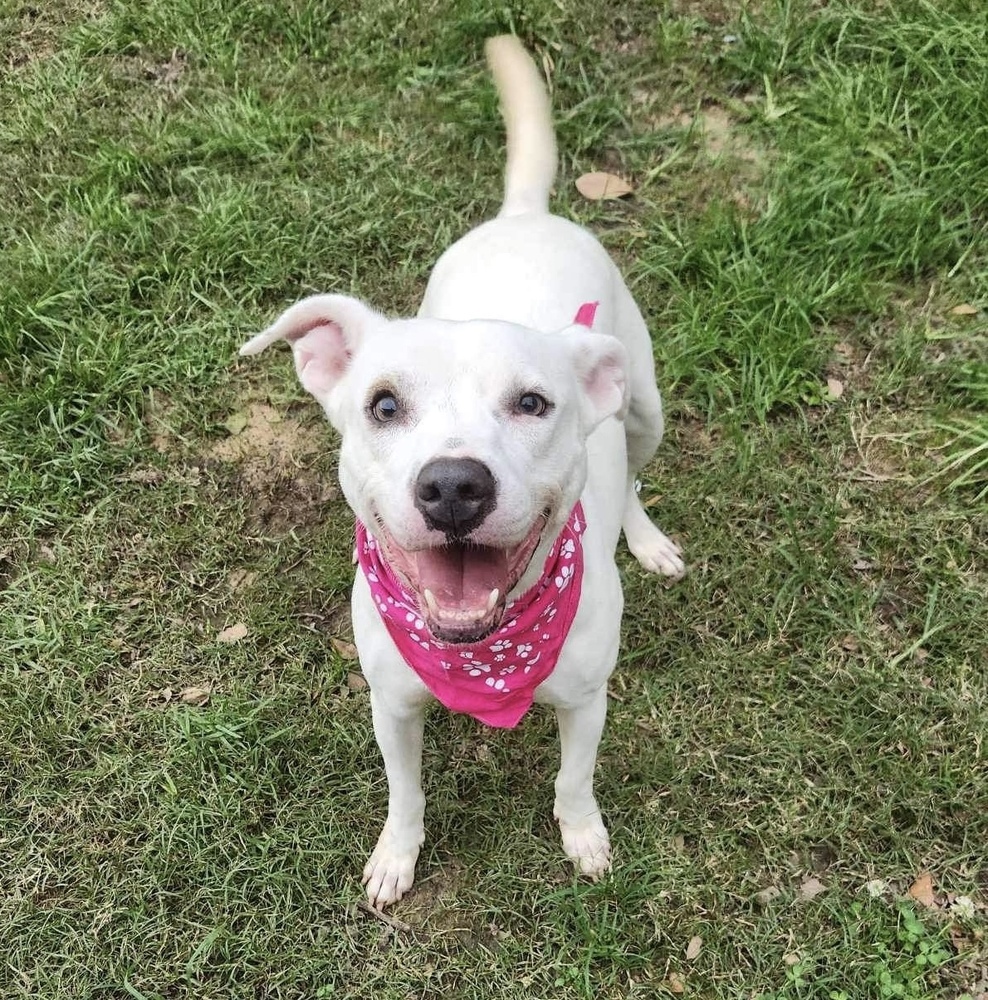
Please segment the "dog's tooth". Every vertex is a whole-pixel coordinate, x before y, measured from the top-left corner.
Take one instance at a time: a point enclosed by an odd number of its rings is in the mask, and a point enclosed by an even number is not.
[[[439,613],[438,604],[434,595],[427,587],[423,592],[423,595],[429,614],[434,618],[438,617]]]
[[[500,596],[499,589],[496,588],[491,591],[487,601],[485,613],[490,613],[495,607]]]

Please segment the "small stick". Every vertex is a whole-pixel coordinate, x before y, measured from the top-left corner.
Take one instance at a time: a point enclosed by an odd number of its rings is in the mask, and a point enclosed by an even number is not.
[[[356,907],[363,912],[379,920],[396,931],[407,933],[412,932],[412,926],[377,909],[364,900],[361,900],[356,903]]]

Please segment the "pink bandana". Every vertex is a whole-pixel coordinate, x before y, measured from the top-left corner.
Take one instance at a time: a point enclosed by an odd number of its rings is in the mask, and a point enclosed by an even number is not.
[[[357,521],[356,538],[358,560],[385,626],[402,656],[439,701],[452,711],[471,715],[490,727],[514,728],[532,705],[536,688],[552,673],[576,613],[582,584],[583,568],[582,533],[584,529],[582,506],[578,503],[549,553],[540,579],[521,597],[507,605],[501,627],[485,639],[475,644],[450,644],[434,639],[420,616],[416,600],[406,590],[380,554],[378,546],[361,522]]]

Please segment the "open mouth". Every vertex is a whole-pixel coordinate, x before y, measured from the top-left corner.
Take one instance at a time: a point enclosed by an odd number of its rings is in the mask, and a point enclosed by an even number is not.
[[[440,641],[453,644],[475,643],[486,637],[500,625],[508,595],[524,573],[539,542],[547,519],[544,515],[539,517],[523,541],[512,548],[479,545],[466,541],[451,541],[441,546],[413,551],[401,549],[385,529],[382,548],[389,564],[415,596],[421,614],[433,636]]]

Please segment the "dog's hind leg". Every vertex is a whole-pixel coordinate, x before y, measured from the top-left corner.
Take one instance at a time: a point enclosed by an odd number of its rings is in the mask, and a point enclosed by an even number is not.
[[[661,397],[656,384],[650,339],[644,321],[629,293],[621,297],[619,319],[625,326],[623,339],[629,344],[630,364],[629,378],[631,387],[629,408],[625,420],[628,463],[628,478],[622,526],[629,549],[646,570],[673,578],[680,578],[686,571],[680,548],[652,522],[642,505],[636,487],[637,474],[652,458],[663,436],[664,424]]]

